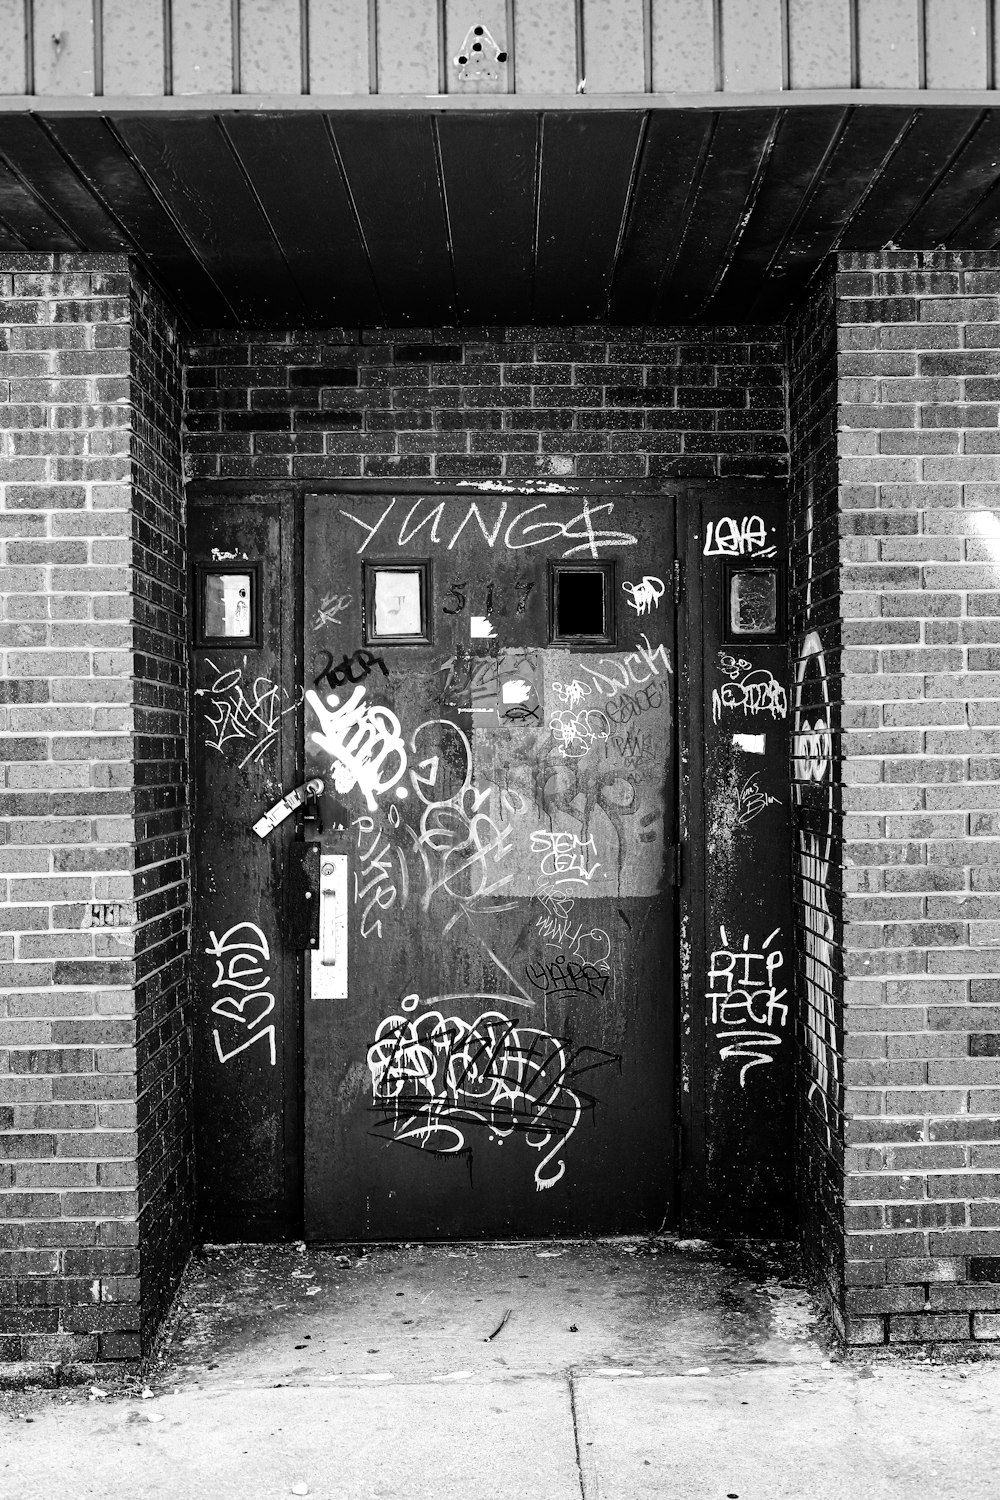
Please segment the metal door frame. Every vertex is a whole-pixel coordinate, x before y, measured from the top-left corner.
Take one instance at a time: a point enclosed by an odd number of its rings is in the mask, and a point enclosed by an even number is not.
[[[626,505],[630,496],[657,497],[676,508],[674,602],[675,829],[669,831],[670,841],[680,847],[674,892],[676,931],[672,975],[677,999],[674,1027],[675,1058],[672,1107],[677,1130],[673,1153],[675,1228],[705,1223],[711,1212],[700,1167],[704,1142],[704,1121],[698,1118],[698,1091],[681,1085],[704,1071],[708,1036],[690,1020],[701,1012],[691,973],[682,961],[683,940],[705,899],[705,852],[690,835],[698,807],[701,759],[696,710],[704,690],[703,662],[691,644],[700,627],[701,579],[684,542],[691,518],[705,498],[786,498],[787,487],[770,479],[710,478],[668,480],[592,479],[523,481],[359,478],[333,480],[202,480],[187,486],[191,501],[264,498],[284,501],[283,513],[291,524],[295,583],[294,598],[285,602],[295,634],[296,687],[304,675],[303,643],[303,513],[306,494],[465,497],[469,499],[542,496],[568,501],[606,496]],[[304,1128],[302,1025],[307,964],[298,955],[298,1005],[297,1095],[293,1103],[298,1144],[295,1180],[298,1207],[295,1221],[287,1224],[288,1234],[301,1232]],[[296,722],[295,750],[297,775],[304,765],[304,714]]]

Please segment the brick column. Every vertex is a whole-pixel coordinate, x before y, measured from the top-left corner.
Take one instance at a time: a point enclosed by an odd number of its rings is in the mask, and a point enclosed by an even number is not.
[[[184,558],[179,446],[180,374],[173,324],[159,298],[124,256],[6,255],[0,258],[0,394],[3,400],[0,539],[3,549],[0,704],[0,759],[5,762],[0,837],[0,886],[6,902],[0,948],[0,1359],[108,1361],[137,1356],[148,1340],[187,1254],[191,1172],[187,1037],[183,1010],[188,924],[184,651]]]
[[[832,1154],[846,1150],[842,1201],[828,1200],[843,1285],[836,1309],[853,1344],[1000,1338],[1000,728],[1000,256],[990,253],[882,254],[843,256],[816,284],[810,306],[796,322],[791,347],[804,353],[810,327],[824,321],[837,377],[835,505],[812,494],[803,467],[795,487],[800,535],[813,528],[811,599],[802,556],[796,573],[801,676],[806,680],[809,630],[825,644],[833,775],[828,957],[834,981],[842,977],[842,1086],[829,1089]],[[803,704],[798,731],[801,839],[815,818],[818,742]],[[819,441],[810,443],[800,419],[799,436],[827,475],[832,426],[828,416]],[[803,1092],[814,1141],[828,1122],[817,1117],[815,1074]],[[801,361],[792,412],[807,410],[805,364]],[[815,1185],[823,1174],[815,1143],[805,1172]],[[807,907],[811,894],[804,866],[799,872]]]

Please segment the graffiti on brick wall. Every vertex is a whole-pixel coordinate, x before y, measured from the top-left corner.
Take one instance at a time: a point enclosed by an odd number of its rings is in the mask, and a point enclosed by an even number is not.
[[[275,999],[265,967],[270,961],[269,945],[260,928],[252,922],[234,924],[219,938],[213,929],[209,933],[209,944],[203,951],[216,960],[216,976],[210,987],[214,998],[211,1010],[217,1021],[212,1031],[219,1063],[226,1063],[263,1040],[272,1068],[276,1063],[275,1025],[273,1021],[266,1026],[262,1023],[275,1011]]]
[[[781,929],[773,930],[759,947],[752,947],[749,934],[732,944],[725,927],[719,926],[720,945],[710,954],[706,997],[711,1003],[711,1020],[721,1059],[734,1059],[741,1064],[739,1082],[744,1088],[747,1075],[754,1067],[770,1064],[781,1043],[788,1016],[787,989],[779,986],[778,971],[784,967],[784,955],[776,943]]]
[[[447,1156],[466,1151],[469,1127],[485,1126],[495,1143],[520,1133],[532,1150],[543,1153],[534,1171],[535,1190],[549,1189],[562,1179],[567,1167],[561,1155],[586,1111],[596,1109],[597,1099],[580,1089],[577,1080],[584,1074],[618,1061],[615,1055],[597,1048],[577,1047],[543,1030],[522,1025],[499,1012],[485,1012],[471,1022],[430,1009],[419,1015],[391,1015],[382,1020],[366,1056],[373,1088],[373,1104],[382,1126],[394,1140]]]
[[[206,665],[217,675],[209,685],[195,690],[195,698],[206,698],[207,745],[221,753],[245,752],[238,763],[240,770],[250,763],[259,764],[268,749],[277,741],[281,720],[298,706],[301,698],[294,698],[263,675],[244,685],[241,667],[221,672],[212,661],[206,659]]]
[[[804,637],[800,646],[795,683],[793,762],[795,795],[800,821],[797,837],[800,895],[803,905],[805,953],[806,1036],[812,1076],[808,1096],[824,1116],[828,1146],[833,1142],[828,1108],[840,1082],[834,998],[835,982],[833,963],[834,922],[829,905],[828,891],[833,829],[832,739],[826,662],[821,637],[815,630]]]

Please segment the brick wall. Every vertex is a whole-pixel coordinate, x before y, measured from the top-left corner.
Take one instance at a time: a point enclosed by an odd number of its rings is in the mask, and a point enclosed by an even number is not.
[[[840,530],[853,526],[856,517],[838,517],[837,375],[838,365],[835,311],[835,273],[828,267],[818,278],[804,307],[788,324],[791,483],[790,635],[792,650],[794,861],[798,1075],[796,1150],[797,1197],[805,1249],[828,1304],[841,1312],[844,1239],[841,999],[843,990],[842,929],[840,742]]]
[[[191,901],[188,840],[187,691],[187,600],[184,503],[181,476],[182,384],[176,329],[161,300],[137,274],[133,276],[131,321],[132,463],[133,756],[136,912],[136,969],[137,1125],[142,1334],[146,1343],[167,1308],[191,1243],[194,1198],[191,1105],[191,1038],[186,1012]]]
[[[448,331],[336,330],[282,335],[225,332],[203,335],[187,352],[186,472],[189,478],[498,477],[660,477],[785,474],[787,467],[783,350],[780,331],[772,328],[684,329],[508,329]]]
[[[846,1154],[844,1304],[848,1339],[861,1344],[1000,1338],[1000,741],[1000,255],[940,253],[843,256],[838,260],[837,293],[841,635],[841,741]]]
[[[0,962],[0,1359],[103,1360],[134,1355],[151,1323],[139,1309],[144,1258],[155,1268],[144,1311],[154,1313],[168,1249],[179,1259],[183,1246],[168,1228],[163,1199],[173,1176],[183,1220],[183,1113],[177,1108],[185,1050],[180,1009],[185,964],[183,682],[180,646],[182,563],[177,442],[180,373],[167,319],[122,256],[8,255],[0,258],[0,365],[4,458],[0,482],[0,538],[4,565],[0,603],[0,757],[4,761],[0,835],[0,885],[5,902]]]

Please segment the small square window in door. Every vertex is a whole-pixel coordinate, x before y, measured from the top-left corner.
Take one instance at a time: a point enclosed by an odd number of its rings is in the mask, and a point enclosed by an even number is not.
[[[582,646],[615,644],[614,577],[614,562],[582,564],[550,563],[549,602],[550,639],[552,643]]]
[[[430,617],[431,584],[429,562],[385,564],[364,563],[363,570],[365,644],[429,644],[431,640]]]
[[[782,637],[784,628],[783,615],[782,581],[779,567],[744,566],[729,564],[725,572],[725,615],[723,637],[727,642],[777,641]]]
[[[222,567],[206,563],[196,563],[195,568],[195,645],[200,646],[233,644],[254,647],[261,646],[260,598],[261,564],[245,563]]]

